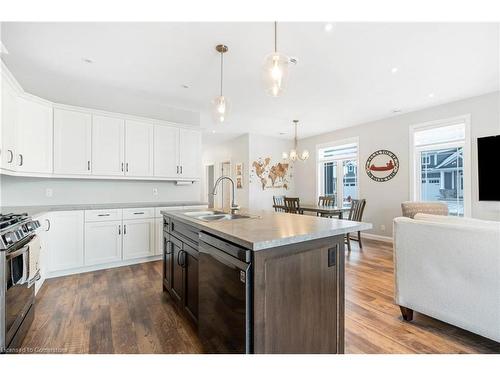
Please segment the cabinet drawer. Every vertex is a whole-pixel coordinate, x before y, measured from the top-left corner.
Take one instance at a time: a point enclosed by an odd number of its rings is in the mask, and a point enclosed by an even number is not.
[[[198,243],[198,239],[199,231],[197,228],[191,226],[180,222],[175,220],[170,220],[170,234],[178,237],[184,242],[188,241],[192,241],[193,245],[197,247]]]
[[[118,220],[122,219],[122,209],[110,209],[106,210],[85,210],[85,222],[109,221]]]
[[[136,219],[140,219],[144,218],[145,219],[154,217],[154,208],[150,207],[148,208],[131,208],[123,209],[123,220]]]

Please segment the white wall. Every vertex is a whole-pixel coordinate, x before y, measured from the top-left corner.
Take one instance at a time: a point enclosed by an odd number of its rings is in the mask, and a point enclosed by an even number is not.
[[[259,158],[271,157],[273,164],[281,160],[282,152],[288,150],[292,147],[293,142],[272,137],[249,134],[245,134],[236,138],[214,145],[204,145],[202,158],[204,166],[214,164],[216,168],[216,178],[220,176],[220,163],[227,161],[231,161],[231,177],[235,178],[235,163],[243,163],[243,189],[236,189],[236,203],[243,208],[272,210],[272,195],[294,195],[293,182],[293,177],[288,190],[278,188],[262,190],[261,184],[258,178],[254,177],[250,183],[250,172],[252,168],[251,164]],[[206,175],[202,182],[203,190],[202,199],[207,201],[205,185]]]
[[[256,135],[250,135],[250,158],[249,156],[250,169],[252,169],[251,164],[261,158],[270,157],[272,165],[282,161],[282,155],[283,151],[288,151],[293,147],[293,142],[289,140],[285,140],[278,138]],[[263,190],[260,180],[257,176],[251,177],[249,196],[250,207],[254,209],[273,210],[272,206],[273,202],[272,195],[280,195],[295,196],[295,192],[293,179],[294,169],[296,164],[302,162],[296,162],[289,165],[290,182],[288,189],[280,188],[267,188]]]
[[[62,204],[121,203],[131,202],[200,201],[200,184],[197,182],[193,184],[184,186],[178,186],[173,182],[148,181],[94,180],[17,177],[2,175],[0,184],[1,188],[1,206],[57,205]],[[46,188],[53,189],[53,197],[46,197]],[[158,190],[158,195],[154,197],[153,192],[155,186]]]
[[[500,134],[500,92],[493,92],[488,94],[437,106],[413,112],[331,132],[317,136],[304,139],[299,142],[299,148],[308,148],[311,153],[310,159],[305,163],[296,163],[295,176],[295,189],[298,196],[305,201],[313,202],[317,200],[316,191],[316,145],[353,137],[359,137],[360,178],[359,183],[360,197],[367,199],[364,220],[373,223],[374,228],[371,233],[386,236],[392,236],[392,220],[401,214],[400,203],[410,199],[409,142],[409,129],[410,125],[467,114],[471,114],[472,200],[472,217],[494,220],[500,220],[500,202],[478,202],[477,165],[477,137]],[[381,183],[373,181],[364,173],[364,165],[369,155],[379,149],[388,149],[396,154],[400,162],[400,169],[396,177],[387,182]],[[384,231],[380,230],[382,225],[386,226]]]
[[[243,189],[239,189],[235,188],[235,203],[239,205],[243,208],[249,208],[249,194],[248,179],[249,135],[246,134],[224,142],[214,145],[204,145],[202,154],[203,172],[203,178],[201,182],[202,186],[202,200],[206,201],[208,193],[206,183],[206,165],[214,165],[215,169],[215,176],[214,180],[221,176],[221,163],[230,161],[231,165],[231,176],[236,182],[235,175],[235,166],[238,162],[243,164]],[[222,206],[220,199],[222,195],[218,194],[215,198],[215,206],[220,207]]]

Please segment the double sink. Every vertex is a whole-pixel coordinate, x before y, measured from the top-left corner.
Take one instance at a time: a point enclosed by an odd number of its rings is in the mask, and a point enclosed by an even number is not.
[[[251,218],[251,216],[239,214],[226,213],[221,211],[211,210],[202,211],[188,212],[183,214],[190,217],[195,219],[207,222],[220,221],[233,220],[238,219]]]

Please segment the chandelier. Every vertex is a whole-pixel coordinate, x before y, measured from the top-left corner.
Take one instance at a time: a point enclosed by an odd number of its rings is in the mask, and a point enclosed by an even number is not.
[[[283,159],[293,161],[299,160],[304,161],[308,159],[309,157],[309,151],[307,150],[303,150],[300,154],[297,150],[298,143],[297,134],[297,126],[299,121],[297,120],[293,120],[294,126],[295,126],[294,147],[288,152],[283,152],[282,155]]]

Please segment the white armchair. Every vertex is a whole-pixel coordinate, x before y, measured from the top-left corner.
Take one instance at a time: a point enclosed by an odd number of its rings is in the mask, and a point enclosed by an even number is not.
[[[414,219],[404,217],[394,218],[395,303],[399,305],[404,319],[412,320],[414,310],[494,340],[500,342],[500,222],[496,222],[425,214],[417,214]]]

